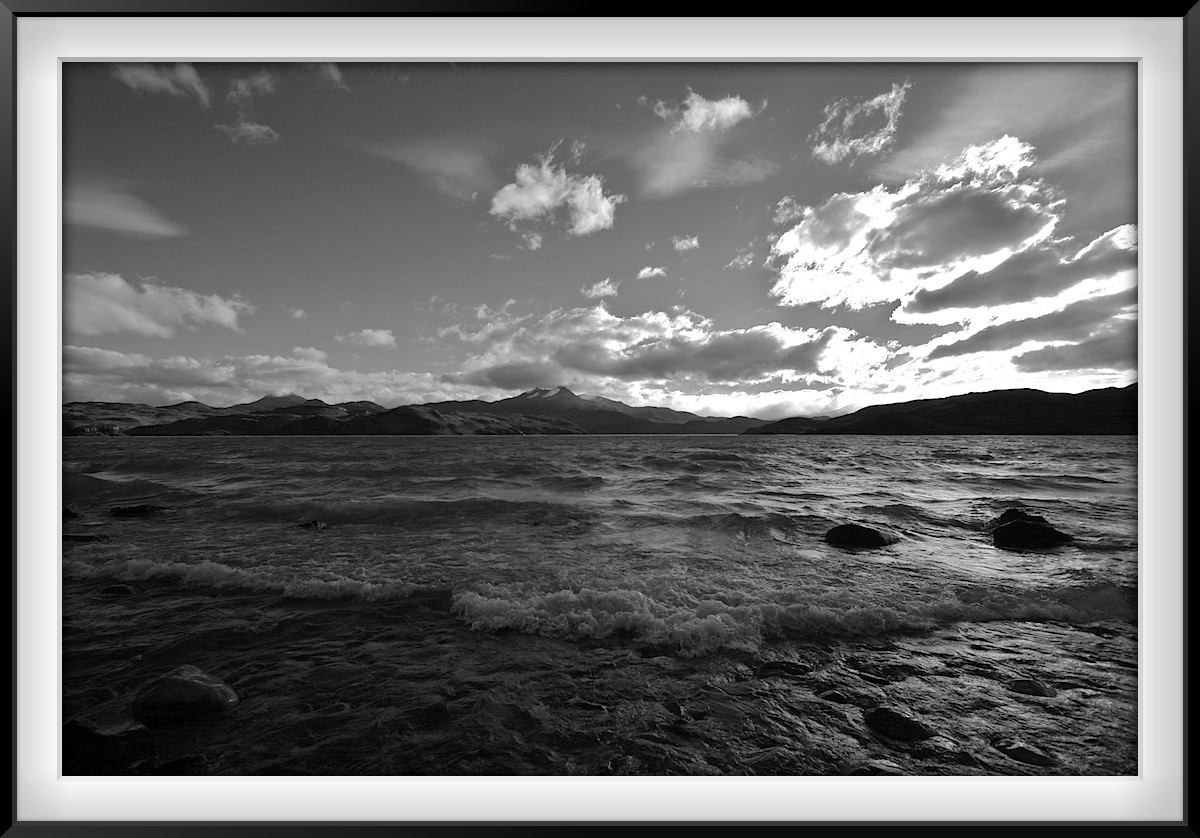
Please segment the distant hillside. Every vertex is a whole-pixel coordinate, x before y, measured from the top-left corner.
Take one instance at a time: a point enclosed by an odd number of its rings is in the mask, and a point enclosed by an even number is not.
[[[789,418],[747,430],[746,434],[871,434],[894,435],[1104,435],[1137,433],[1137,385],[1121,388],[1106,388],[1075,394],[1050,393],[1031,389],[1018,389],[966,394],[958,396],[867,407],[853,413],[826,419]]]
[[[294,395],[272,396],[225,408],[214,408],[194,401],[166,407],[100,402],[72,402],[63,408],[63,435],[310,435],[381,434],[456,434],[705,433],[734,434],[765,424],[765,419],[710,417],[660,407],[634,407],[607,398],[577,395],[565,388],[531,390],[511,398],[493,402],[478,400],[441,402],[387,409],[375,403],[362,401],[333,404]]]
[[[507,399],[491,402],[478,400],[431,403],[427,406],[443,412],[478,413],[501,416],[519,414],[553,417],[568,421],[593,434],[635,434],[654,433],[683,434],[703,433],[738,434],[748,429],[766,424],[765,420],[743,417],[706,417],[662,407],[634,407],[618,401],[596,396],[578,395],[563,387],[549,389],[537,388]]]

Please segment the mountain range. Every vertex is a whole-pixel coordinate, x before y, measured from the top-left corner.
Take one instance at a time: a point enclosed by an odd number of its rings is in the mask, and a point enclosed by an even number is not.
[[[576,394],[566,388],[535,389],[495,402],[476,400],[436,402],[388,409],[367,400],[332,404],[295,395],[269,396],[248,403],[219,408],[192,401],[162,407],[110,402],[70,402],[63,407],[63,436],[361,435],[678,434],[1137,434],[1137,390],[1136,384],[1069,395],[1026,389],[1004,390],[868,407],[842,416],[794,417],[773,422],[749,417],[711,417],[660,407],[635,407],[603,397]]]

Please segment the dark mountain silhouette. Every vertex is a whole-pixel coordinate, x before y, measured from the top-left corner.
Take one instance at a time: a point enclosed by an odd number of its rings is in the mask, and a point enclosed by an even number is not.
[[[782,420],[744,431],[748,434],[815,434],[956,435],[1000,434],[1005,435],[1056,435],[1137,434],[1137,385],[1133,384],[1123,388],[1106,388],[1075,394],[1051,393],[1030,389],[1002,390],[868,407],[846,415],[821,419],[798,417]]]

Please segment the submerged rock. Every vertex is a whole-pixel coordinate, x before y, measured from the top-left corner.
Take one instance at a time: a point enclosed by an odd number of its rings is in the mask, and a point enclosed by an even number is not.
[[[864,712],[864,721],[870,729],[891,739],[904,742],[913,742],[928,739],[934,736],[935,732],[918,720],[904,713],[888,707],[875,707]]]
[[[326,522],[317,520],[310,520],[297,525],[301,528],[310,529],[316,531],[321,531],[330,528],[332,525]]]
[[[239,699],[234,690],[223,682],[192,665],[184,665],[147,683],[137,690],[130,703],[130,714],[136,720],[151,726],[177,723],[222,712],[236,705]]]
[[[1017,761],[1036,766],[1049,767],[1057,764],[1058,760],[1044,751],[1034,746],[1019,740],[1003,740],[995,743],[994,747],[1006,756]]]
[[[163,511],[168,507],[148,504],[140,504],[136,505],[123,507],[115,507],[110,510],[109,516],[123,518],[134,518],[147,517]]]
[[[992,531],[994,546],[1006,549],[1039,549],[1058,546],[1074,540],[1072,536],[1065,534],[1046,524],[1022,519],[1016,519],[998,526]]]
[[[1039,681],[1032,679],[1017,679],[1009,683],[1008,689],[1014,692],[1022,694],[1045,697],[1054,697],[1058,694],[1055,689]]]
[[[76,720],[72,720],[64,724],[62,730],[62,769],[64,775],[100,775],[129,773],[138,766],[153,760],[156,754],[155,740],[147,728],[140,726],[109,733],[93,729]]]
[[[1012,521],[1023,521],[1046,525],[1050,523],[1042,516],[1029,513],[1017,508],[1009,508],[1003,512],[1000,516],[989,523],[988,529],[993,530],[997,527],[1008,523]]]
[[[843,524],[830,529],[825,535],[826,542],[836,546],[859,547],[881,547],[893,543],[898,540],[894,536],[890,536],[872,528],[856,524]]]

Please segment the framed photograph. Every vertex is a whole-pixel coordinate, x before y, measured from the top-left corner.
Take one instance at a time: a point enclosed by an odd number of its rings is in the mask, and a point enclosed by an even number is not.
[[[570,18],[503,16],[126,16],[15,15],[16,247],[16,821],[219,823],[1054,823],[1184,823],[1184,376],[1185,18]]]

